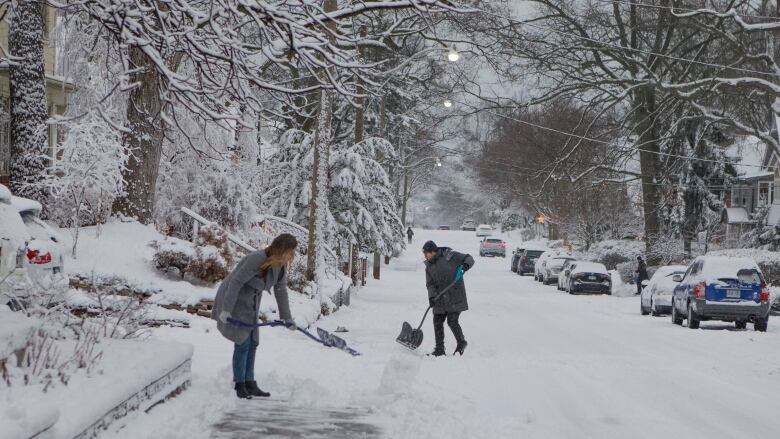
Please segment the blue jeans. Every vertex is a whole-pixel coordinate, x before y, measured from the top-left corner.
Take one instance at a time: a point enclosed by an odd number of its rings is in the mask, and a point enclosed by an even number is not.
[[[258,341],[253,338],[253,331],[242,344],[234,344],[234,349],[232,361],[234,383],[243,383],[247,381],[254,381],[254,367],[256,352]]]

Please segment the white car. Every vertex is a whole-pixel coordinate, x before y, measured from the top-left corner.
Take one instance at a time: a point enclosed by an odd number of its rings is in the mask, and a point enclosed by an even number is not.
[[[574,258],[563,250],[548,250],[543,253],[538,259],[535,264],[534,269],[534,280],[541,282],[543,281],[543,277],[544,271],[546,267],[546,262],[550,259],[556,257],[561,257]]]
[[[479,237],[485,237],[489,236],[493,233],[493,229],[490,225],[482,224],[476,228],[476,236]]]
[[[549,285],[557,281],[566,262],[576,260],[570,256],[555,256],[547,259],[544,263],[544,266],[541,271],[541,280],[545,285]]]
[[[61,236],[40,218],[42,207],[40,203],[26,198],[13,196],[11,202],[18,212],[32,239],[28,243],[24,259],[29,273],[33,280],[57,274],[64,273],[64,250]]]
[[[13,198],[9,190],[4,186],[0,184],[0,305],[8,304],[15,309],[16,303],[15,299],[24,295],[24,290],[29,281],[24,262],[27,245],[31,237],[15,206],[11,204]]]
[[[671,312],[672,300],[673,292],[678,283],[673,280],[675,275],[683,276],[688,268],[683,265],[672,265],[668,266],[659,267],[649,281],[643,281],[644,285],[640,298],[640,311],[643,316],[651,313],[656,316]]]
[[[461,226],[461,230],[464,231],[476,231],[477,225],[476,227],[476,223],[473,220],[469,219],[465,219],[462,224]]]

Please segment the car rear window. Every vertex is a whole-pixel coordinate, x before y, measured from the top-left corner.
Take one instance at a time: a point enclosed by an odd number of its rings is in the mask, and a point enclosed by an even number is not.
[[[543,254],[545,252],[543,251],[528,251],[526,252],[529,257],[537,257],[537,258]]]
[[[485,241],[493,243],[499,243],[503,241],[499,239],[498,239],[488,239]]]

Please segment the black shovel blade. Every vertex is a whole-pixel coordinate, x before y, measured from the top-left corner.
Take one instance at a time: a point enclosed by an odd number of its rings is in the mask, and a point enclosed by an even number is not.
[[[423,338],[423,333],[421,329],[415,329],[407,322],[403,322],[402,329],[400,334],[397,338],[396,341],[406,347],[413,350],[418,348],[422,344]]]

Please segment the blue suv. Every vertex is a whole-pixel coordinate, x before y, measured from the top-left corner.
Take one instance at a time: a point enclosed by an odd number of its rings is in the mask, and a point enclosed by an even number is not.
[[[770,296],[768,287],[758,266],[752,259],[711,256],[700,256],[692,262],[683,276],[675,275],[674,280],[680,283],[674,290],[672,305],[672,323],[681,325],[685,319],[689,328],[697,329],[701,321],[714,320],[734,322],[737,328],[744,329],[749,321],[754,324],[754,330],[763,332],[767,330],[770,307]]]

